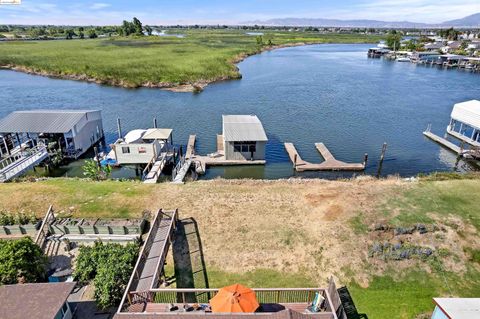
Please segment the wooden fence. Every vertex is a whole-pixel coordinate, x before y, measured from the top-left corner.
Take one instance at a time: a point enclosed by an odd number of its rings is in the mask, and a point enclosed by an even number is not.
[[[53,207],[51,204],[43,220],[40,228],[37,234],[35,239],[35,243],[43,250],[46,240],[49,234],[49,226],[55,221],[54,210],[53,212]]]

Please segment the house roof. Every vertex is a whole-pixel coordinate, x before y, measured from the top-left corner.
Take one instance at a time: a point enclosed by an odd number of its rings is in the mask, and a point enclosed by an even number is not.
[[[452,111],[451,116],[453,119],[474,127],[480,129],[480,100],[471,100],[464,102],[455,104]]]
[[[224,140],[228,142],[233,141],[268,141],[265,131],[262,124],[256,115],[223,115],[223,132]]]
[[[75,286],[75,282],[64,282],[62,283],[46,283],[24,284],[8,285],[0,286],[0,316],[11,319],[22,319],[26,318],[47,319],[53,319],[65,302]]]
[[[11,113],[6,117],[0,121],[0,132],[9,133],[65,133],[71,130],[83,117],[87,116],[87,114],[100,111],[82,110],[34,110],[30,111],[16,111]]]
[[[437,305],[449,318],[454,319],[465,319],[480,318],[480,298],[434,298],[434,301]]]
[[[154,140],[157,139],[162,140],[166,140],[170,137],[172,133],[172,129],[153,128],[146,130],[146,131],[142,138],[147,140],[150,139]]]

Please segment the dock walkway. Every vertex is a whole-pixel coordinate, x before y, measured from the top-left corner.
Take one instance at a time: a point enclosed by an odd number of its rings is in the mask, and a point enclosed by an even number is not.
[[[443,146],[448,149],[452,151],[458,155],[462,155],[462,151],[460,147],[449,141],[427,130],[428,131],[423,132],[423,134],[427,137]]]
[[[285,143],[284,145],[287,152],[291,160],[294,165],[294,169],[299,172],[306,171],[361,171],[365,169],[366,163],[348,163],[341,161],[337,160],[323,143],[314,143],[317,150],[324,159],[324,162],[320,163],[311,163],[306,161],[301,158],[293,143]]]

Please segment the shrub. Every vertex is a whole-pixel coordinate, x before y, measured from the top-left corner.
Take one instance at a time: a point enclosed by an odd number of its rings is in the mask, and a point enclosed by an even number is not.
[[[117,305],[121,299],[125,290],[136,260],[138,252],[138,246],[134,244],[129,244],[125,246],[118,244],[104,244],[101,242],[97,242],[92,246],[82,246],[76,261],[74,276],[80,282],[85,283],[93,281],[95,288],[94,294],[97,305],[103,309]]]
[[[40,247],[33,242],[29,237],[16,240],[12,240],[0,241],[0,284],[17,284],[20,278],[27,282],[34,282],[41,281],[45,278],[45,274],[47,263],[47,259]]]

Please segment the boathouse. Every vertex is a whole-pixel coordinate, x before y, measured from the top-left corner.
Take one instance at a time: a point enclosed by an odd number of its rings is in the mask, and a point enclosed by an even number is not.
[[[223,129],[222,129],[224,152],[226,160],[265,160],[265,147],[268,140],[262,124],[256,115],[223,115]]]
[[[33,147],[37,145],[43,145],[47,146],[52,143],[56,143],[55,149],[58,149],[60,144],[64,157],[76,159],[83,154],[91,147],[103,138],[103,130],[101,112],[100,110],[32,110],[30,111],[16,111],[11,113],[6,117],[0,121],[0,156],[9,156],[17,150]]]
[[[116,162],[120,165],[129,164],[147,164],[160,157],[172,149],[172,129],[151,128],[149,129],[139,129],[133,130],[127,133],[124,138],[118,139],[112,146],[112,148]]]
[[[452,111],[450,123],[447,128],[447,132],[451,135],[461,140],[462,141],[474,146],[480,146],[480,101],[476,100],[471,100],[464,102],[455,104]]]

